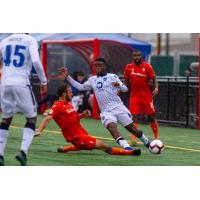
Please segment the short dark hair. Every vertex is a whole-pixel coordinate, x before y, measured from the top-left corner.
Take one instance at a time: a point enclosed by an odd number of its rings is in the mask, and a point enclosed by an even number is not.
[[[142,51],[138,49],[134,49],[132,53],[132,54],[137,53],[141,53],[142,55]]]
[[[60,97],[64,94],[63,93],[67,91],[68,88],[69,90],[69,85],[65,84],[64,84],[60,86],[59,85],[57,92],[58,97]]]
[[[99,57],[95,59],[95,61],[104,62],[102,63],[106,64],[106,60],[104,58],[100,57]]]

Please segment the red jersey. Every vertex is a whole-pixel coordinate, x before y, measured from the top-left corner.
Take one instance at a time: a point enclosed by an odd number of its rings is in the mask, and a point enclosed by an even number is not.
[[[151,99],[152,97],[149,84],[150,79],[152,79],[156,76],[154,71],[151,65],[145,62],[143,62],[139,65],[137,65],[133,63],[129,64],[126,65],[124,72],[124,79],[130,82],[131,92],[131,97],[138,98]]]
[[[80,119],[78,114],[70,102],[56,101],[58,102],[55,102],[51,109],[49,113],[50,114],[61,129],[64,137],[65,137],[68,142],[72,142],[77,139],[83,134],[87,134],[87,133],[80,123]]]

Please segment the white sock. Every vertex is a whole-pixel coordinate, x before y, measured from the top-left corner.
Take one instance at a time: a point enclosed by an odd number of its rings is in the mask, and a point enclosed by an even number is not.
[[[32,129],[26,127],[26,128],[23,129],[23,137],[21,146],[21,150],[25,152],[27,154],[33,139],[35,131]]]
[[[140,138],[140,139],[146,146],[149,142],[149,139],[142,133],[141,137]]]
[[[0,156],[1,154],[3,157],[5,149],[6,146],[9,133],[9,131],[4,129],[0,129]]]
[[[116,139],[116,141],[124,150],[126,147],[130,147],[130,146],[126,140],[121,136],[120,137]]]

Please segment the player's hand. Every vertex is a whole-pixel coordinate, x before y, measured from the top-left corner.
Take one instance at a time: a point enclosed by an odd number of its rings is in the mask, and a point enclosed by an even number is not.
[[[60,69],[59,67],[59,71],[60,75],[59,78],[64,80],[68,75],[69,77],[69,72],[67,68],[63,67],[61,67]]]
[[[84,110],[86,111],[82,111],[84,112],[82,113],[85,119],[86,118],[91,116],[91,111],[89,110]]]
[[[155,88],[152,93],[153,96],[156,96],[158,93],[158,88]]]
[[[41,84],[40,87],[40,93],[43,94],[47,93],[47,88],[48,90],[47,84]]]
[[[112,82],[112,86],[115,87],[119,87],[121,85],[117,82]]]
[[[118,97],[119,96],[121,96],[121,91],[119,89],[117,92]]]

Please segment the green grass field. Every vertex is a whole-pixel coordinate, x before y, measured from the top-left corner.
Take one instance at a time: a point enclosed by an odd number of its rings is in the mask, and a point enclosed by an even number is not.
[[[142,150],[142,155],[138,157],[130,156],[112,156],[98,150],[88,151],[69,152],[64,154],[58,153],[56,151],[58,147],[67,144],[61,134],[57,125],[52,121],[47,127],[42,136],[35,138],[31,146],[28,157],[28,165],[31,166],[200,166],[200,131],[191,129],[179,128],[164,126],[159,126],[160,138],[165,144],[165,151],[160,155],[151,154],[142,144],[137,144]],[[11,166],[20,165],[15,159],[16,152],[18,152],[21,144],[22,130],[25,121],[22,115],[16,115],[11,126],[8,142],[5,153],[5,159],[6,165]],[[107,130],[102,126],[101,122],[91,119],[83,119],[82,124],[88,131],[92,135],[100,138],[112,146],[117,146],[117,145]],[[149,126],[145,125],[140,125],[140,128],[144,131],[146,135],[152,138],[153,135]],[[120,127],[120,131],[127,140],[129,140],[129,133],[122,127]],[[43,116],[38,116],[38,124],[42,120]]]

